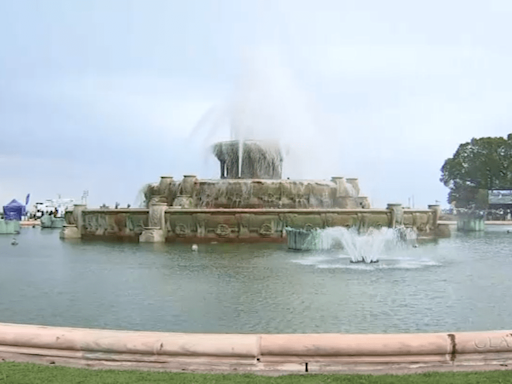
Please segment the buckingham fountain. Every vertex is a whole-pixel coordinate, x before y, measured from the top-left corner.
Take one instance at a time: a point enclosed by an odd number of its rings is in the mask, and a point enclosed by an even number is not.
[[[65,213],[66,223],[60,234],[62,239],[106,239],[142,242],[187,242],[192,243],[211,242],[287,242],[287,231],[309,232],[332,227],[354,228],[360,231],[370,228],[408,228],[424,238],[448,235],[439,225],[440,205],[429,205],[427,209],[408,209],[399,204],[391,203],[381,210],[370,207],[369,198],[361,194],[358,179],[335,176],[328,180],[291,180],[282,178],[283,157],[280,146],[276,142],[256,140],[234,140],[219,142],[212,146],[212,152],[220,162],[219,179],[201,179],[193,175],[184,175],[181,180],[176,180],[171,176],[161,176],[160,181],[143,187],[144,201],[142,208],[120,209],[92,209],[82,205],[75,205],[74,210]]]

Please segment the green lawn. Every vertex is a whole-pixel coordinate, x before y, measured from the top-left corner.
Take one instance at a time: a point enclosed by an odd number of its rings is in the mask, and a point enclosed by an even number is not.
[[[284,384],[334,383],[381,384],[390,384],[411,383],[415,384],[430,383],[443,384],[441,383],[459,384],[512,383],[512,371],[470,372],[444,373],[428,373],[408,375],[317,375],[313,374],[299,375],[289,375],[276,377],[260,376],[249,374],[201,374],[134,371],[93,370],[21,363],[2,362],[0,366],[0,384],[7,383],[24,383],[28,384],[43,383],[69,384],[106,383],[112,384],[116,383],[123,384],[165,383],[200,384],[220,383],[235,384],[241,383]]]

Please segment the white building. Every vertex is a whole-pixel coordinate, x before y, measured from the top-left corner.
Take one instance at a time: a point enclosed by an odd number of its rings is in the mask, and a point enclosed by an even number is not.
[[[73,210],[73,205],[77,203],[74,198],[61,198],[60,195],[55,199],[48,199],[43,202],[36,202],[34,208],[35,206],[35,214],[37,218],[41,217],[45,213],[54,212],[56,208],[58,212],[58,217],[63,217],[65,210]]]

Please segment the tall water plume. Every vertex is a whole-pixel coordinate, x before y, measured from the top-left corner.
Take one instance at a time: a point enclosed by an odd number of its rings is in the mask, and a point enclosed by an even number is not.
[[[204,143],[210,146],[217,141],[230,139],[240,142],[247,140],[273,141],[279,143],[285,159],[283,169],[284,175],[293,178],[326,178],[339,173],[338,155],[335,132],[325,117],[319,113],[316,105],[298,84],[290,68],[286,66],[276,50],[266,49],[252,51],[246,55],[241,71],[231,94],[224,103],[215,106],[204,115],[193,131],[194,138],[203,137]],[[243,157],[243,153],[239,153],[239,162]],[[243,151],[243,146],[239,145],[239,152]]]

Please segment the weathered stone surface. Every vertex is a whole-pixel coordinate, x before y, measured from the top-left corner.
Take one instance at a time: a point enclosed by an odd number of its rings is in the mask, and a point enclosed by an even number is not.
[[[395,203],[391,203],[387,205],[387,209],[390,210],[391,214],[391,220],[390,227],[393,228],[398,227],[404,225],[404,212],[402,206],[402,204]]]
[[[146,228],[141,234],[139,238],[139,242],[144,243],[161,243],[165,242],[166,239],[163,230],[159,228]]]
[[[60,238],[63,239],[79,239],[81,238],[81,234],[78,229],[76,225],[64,225],[61,231],[60,232]]]
[[[351,209],[370,208],[369,198],[356,195],[353,188],[351,193],[348,188],[349,184],[342,178],[333,178],[333,181],[302,180],[275,180],[253,179],[207,180],[200,180],[192,175],[186,175],[181,182],[177,183],[169,177],[161,179],[160,184],[149,184],[146,188],[145,192],[146,208],[152,203],[161,203],[165,202],[170,206],[184,208],[224,208],[228,209],[239,208],[260,208],[289,209],[318,208],[322,209],[335,208],[346,208]]]
[[[220,178],[224,178],[235,179],[239,178],[248,179],[281,179],[283,158],[281,152],[280,147],[278,143],[247,140],[242,142],[238,141],[231,141],[219,142],[213,146],[213,152],[219,161],[221,169]],[[240,154],[243,155],[240,162]],[[241,164],[241,170],[238,169]]]
[[[81,233],[85,237],[105,237],[129,239],[138,239],[141,234],[148,229],[160,229],[167,241],[285,241],[285,231],[287,227],[306,230],[331,227],[356,227],[362,229],[372,227],[391,227],[398,226],[395,208],[386,210],[380,209],[241,209],[191,209],[169,208],[163,203],[152,204],[151,209],[117,209],[83,210],[80,215],[83,226]],[[448,235],[449,231],[439,232],[433,226],[435,210],[402,210],[403,224],[407,227],[416,229],[420,236]],[[161,238],[152,232],[143,238]]]

